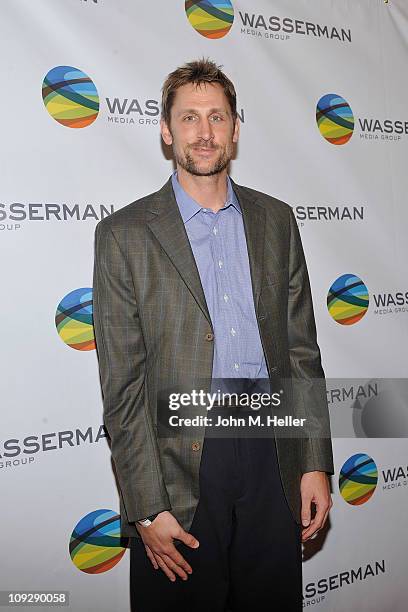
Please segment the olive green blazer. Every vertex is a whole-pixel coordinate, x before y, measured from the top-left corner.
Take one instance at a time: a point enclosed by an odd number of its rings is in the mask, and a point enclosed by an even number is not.
[[[186,375],[198,385],[205,379],[211,380],[213,356],[213,328],[195,261],[169,178],[161,189],[126,206],[100,221],[96,226],[93,292],[94,325],[103,402],[104,424],[110,439],[112,456],[120,495],[121,532],[123,536],[139,536],[133,522],[166,509],[171,511],[185,530],[189,531],[199,498],[199,471],[205,428],[196,428],[194,436],[162,437],[158,435],[156,409],[158,392],[164,378],[173,384]],[[231,182],[242,209],[249,258],[255,309],[269,374],[305,379],[324,378],[316,333],[309,279],[297,224],[290,206],[265,194]],[[318,470],[333,473],[331,438],[314,435],[309,438],[276,438],[280,474],[287,501],[296,521],[300,522],[300,479],[304,472]],[[326,400],[314,417],[314,426],[328,432],[328,411]]]

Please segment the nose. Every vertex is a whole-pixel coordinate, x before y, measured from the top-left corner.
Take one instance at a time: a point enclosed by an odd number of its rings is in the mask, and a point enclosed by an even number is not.
[[[207,117],[202,117],[199,123],[199,127],[197,136],[202,139],[202,140],[207,141],[211,140],[214,136],[212,126]]]

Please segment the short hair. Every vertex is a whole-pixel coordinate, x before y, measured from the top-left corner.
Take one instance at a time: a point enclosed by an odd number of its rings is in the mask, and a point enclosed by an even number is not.
[[[176,69],[167,76],[162,88],[162,110],[161,115],[165,122],[170,126],[170,115],[177,89],[184,85],[191,83],[198,86],[204,83],[219,83],[222,87],[225,95],[229,103],[234,122],[237,116],[236,103],[236,93],[235,88],[232,82],[221,70],[222,66],[219,66],[214,62],[207,58],[191,61]]]

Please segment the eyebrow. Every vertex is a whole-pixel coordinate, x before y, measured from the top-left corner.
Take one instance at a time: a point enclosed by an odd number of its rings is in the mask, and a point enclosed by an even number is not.
[[[228,110],[218,107],[214,107],[209,110],[209,114],[216,113],[221,113],[228,114]],[[186,113],[199,113],[198,109],[190,108],[186,109],[182,109],[178,114],[178,116],[179,116]]]

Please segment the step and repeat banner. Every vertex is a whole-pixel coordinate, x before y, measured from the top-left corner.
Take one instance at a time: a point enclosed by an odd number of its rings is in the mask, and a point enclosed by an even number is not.
[[[119,536],[118,495],[102,419],[102,405],[92,322],[93,235],[96,222],[132,201],[161,187],[174,168],[160,144],[160,89],[167,74],[182,63],[204,56],[221,64],[236,86],[242,137],[230,172],[235,181],[272,195],[292,205],[301,231],[311,280],[319,342],[328,383],[328,397],[332,418],[350,417],[351,431],[334,437],[335,473],[332,480],[334,506],[327,529],[304,547],[304,607],[317,612],[405,612],[407,595],[407,547],[408,455],[404,397],[384,388],[391,379],[407,379],[408,301],[407,257],[408,129],[408,10],[405,0],[222,0],[142,2],[129,0],[6,0],[1,5],[0,52],[2,75],[0,161],[0,228],[2,308],[0,471],[2,557],[0,591],[65,592],[73,612],[129,610],[129,551]],[[265,609],[275,610],[273,596]],[[39,609],[48,609],[44,598]]]

